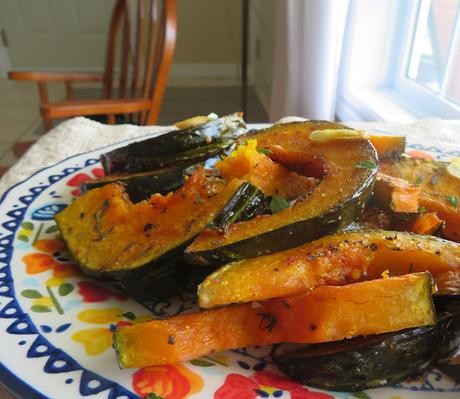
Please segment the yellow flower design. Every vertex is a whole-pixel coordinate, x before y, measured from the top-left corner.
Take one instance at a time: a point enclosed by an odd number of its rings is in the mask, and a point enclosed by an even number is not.
[[[91,356],[96,356],[102,353],[112,346],[112,333],[109,329],[105,328],[96,328],[92,329],[88,329],[79,331],[72,335],[73,340],[84,345],[86,353]]]
[[[122,319],[123,310],[120,308],[112,308],[108,309],[88,309],[80,312],[77,317],[80,320],[87,323],[101,324],[105,324],[116,323]]]
[[[33,306],[45,306],[49,308],[53,307],[54,305],[52,299],[48,296],[44,297],[42,297],[38,298],[33,301]]]

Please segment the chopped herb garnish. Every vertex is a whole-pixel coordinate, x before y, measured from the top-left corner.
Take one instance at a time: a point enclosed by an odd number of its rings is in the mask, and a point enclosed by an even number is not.
[[[130,320],[135,320],[136,317],[134,313],[132,312],[126,312],[121,315]]]
[[[418,208],[418,212],[421,214],[424,214],[426,212],[426,208],[422,206]]]
[[[416,179],[414,184],[417,185],[421,185],[423,181],[423,177],[419,176],[420,177],[416,177],[418,178]]]
[[[157,395],[154,393],[149,393],[148,395],[143,398],[146,399],[165,399],[161,396]]]
[[[274,314],[270,312],[266,312],[268,313],[262,313],[256,314],[261,317],[260,324],[259,322],[259,327],[262,329],[266,329],[270,332],[272,332],[272,331],[275,326],[277,322],[276,318]]]
[[[377,168],[377,164],[371,160],[365,160],[358,162],[355,166],[355,167],[365,169],[373,169]]]
[[[268,149],[259,147],[256,148],[257,152],[264,154],[268,156],[272,154],[272,151]]]
[[[459,204],[459,200],[457,196],[456,195],[452,195],[450,196],[446,196],[445,198],[450,204],[456,208],[457,208]]]
[[[273,214],[277,213],[290,206],[290,203],[285,198],[278,196],[273,196],[271,199],[269,206],[270,210]]]

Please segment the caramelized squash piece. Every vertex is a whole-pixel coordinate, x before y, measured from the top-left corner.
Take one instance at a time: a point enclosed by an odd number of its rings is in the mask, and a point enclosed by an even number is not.
[[[436,280],[441,292],[446,281],[437,280],[447,272],[460,273],[460,245],[455,243],[429,236],[419,236],[408,233],[385,231],[360,231],[343,233],[326,237],[299,247],[266,256],[242,260],[227,264],[208,276],[198,289],[200,307],[210,308],[220,305],[261,300],[295,294],[307,291],[322,285],[342,285],[356,281],[379,278],[382,272],[388,269],[391,275],[399,275],[414,272],[430,271]]]
[[[232,153],[221,161],[216,163],[215,166],[220,171],[221,175],[224,179],[229,180],[236,178],[246,180],[264,192],[264,194],[271,196],[275,195],[284,197],[289,200],[295,199],[301,196],[306,196],[309,192],[317,183],[316,179],[298,174],[290,171],[282,165],[273,161],[268,155],[270,150],[265,153],[261,149],[257,149],[257,140],[252,139],[247,141],[247,145],[241,145]]]
[[[257,303],[238,305],[197,313],[181,315],[162,320],[154,320],[118,329],[114,334],[114,345],[121,368],[161,365],[192,359],[216,351],[218,352],[253,345],[259,345],[283,342],[315,343],[339,340],[360,335],[376,334],[436,323],[436,317],[431,298],[432,282],[429,273],[417,273],[403,276],[358,283],[340,287],[320,287],[308,293]]]
[[[374,189],[374,199],[381,208],[400,213],[418,213],[419,207],[419,197],[421,189],[419,185],[410,184],[403,179],[386,175],[378,172]]]
[[[382,161],[380,167],[380,171],[388,175],[404,179],[410,183],[420,183],[421,191],[419,198],[419,205],[428,211],[437,212],[438,216],[445,222],[444,236],[449,239],[460,242],[460,180],[448,173],[447,169],[448,163],[423,159],[401,158],[395,161]]]
[[[421,234],[430,235],[437,231],[442,225],[443,221],[438,217],[436,212],[427,212],[418,216],[412,223],[410,227],[410,231],[417,234]]]
[[[405,136],[399,135],[378,135],[370,134],[370,140],[377,152],[379,159],[388,158],[394,158],[404,153],[406,146],[406,140]]]

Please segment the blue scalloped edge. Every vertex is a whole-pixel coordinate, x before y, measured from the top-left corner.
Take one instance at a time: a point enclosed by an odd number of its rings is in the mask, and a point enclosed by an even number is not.
[[[444,150],[434,146],[425,146],[421,144],[410,144],[406,147],[411,148],[417,150],[425,151],[433,153],[440,155],[456,157],[460,157],[460,150],[451,150],[453,151]]]
[[[10,263],[13,250],[13,242],[15,234],[20,225],[29,206],[41,192],[63,178],[86,167],[97,163],[98,159],[87,159],[83,166],[64,168],[61,174],[54,174],[47,177],[49,184],[42,185],[30,188],[28,194],[20,196],[19,201],[25,206],[8,211],[6,215],[10,218],[1,225],[12,234],[0,237],[2,249],[0,253],[6,256],[0,260],[0,288],[8,287],[0,291],[0,296],[12,299],[0,309],[0,318],[11,319],[11,323],[7,329],[8,334],[23,335],[37,335],[27,351],[27,358],[42,357],[48,358],[43,369],[44,373],[53,374],[69,373],[82,370],[79,383],[79,394],[84,397],[107,391],[109,399],[114,399],[121,397],[132,399],[139,398],[138,396],[120,385],[85,368],[62,350],[53,346],[44,336],[40,334],[39,329],[35,326],[27,313],[23,312],[16,298],[11,274]],[[0,363],[0,380],[10,389],[24,397],[31,398],[46,398],[44,396],[7,368],[4,364]],[[53,168],[69,159],[67,159],[38,171],[23,181],[13,186],[6,191],[0,201],[1,205],[11,190],[18,186],[23,184],[42,171]],[[73,382],[73,377],[65,381]]]

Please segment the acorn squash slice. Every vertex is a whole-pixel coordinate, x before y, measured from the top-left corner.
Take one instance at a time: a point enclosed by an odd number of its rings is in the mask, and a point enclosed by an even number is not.
[[[439,291],[452,293],[454,287],[459,286],[460,266],[460,244],[433,237],[400,232],[382,231],[367,231],[347,232],[325,237],[299,247],[268,255],[229,263],[208,276],[198,289],[200,307],[207,308],[234,303],[263,300],[270,298],[292,295],[324,285],[341,285],[356,281],[379,278],[386,269],[392,276],[413,272],[429,271],[436,280]]]
[[[388,175],[401,178],[412,184],[418,184],[421,190],[418,201],[421,208],[427,211],[436,212],[440,219],[445,220],[444,236],[451,240],[460,242],[460,179],[450,174],[447,170],[449,164],[445,162],[408,158],[399,158],[398,160],[392,161],[382,161],[380,167],[380,171]]]
[[[370,139],[371,142],[375,148],[380,159],[389,158],[393,159],[396,158],[405,152],[406,146],[406,140],[405,136],[399,135],[376,135],[371,132]]]
[[[106,175],[117,173],[132,173],[155,170],[171,166],[185,166],[194,164],[221,153],[225,149],[231,146],[238,136],[246,132],[246,126],[240,114],[234,114],[209,121],[205,124],[195,125],[185,129],[172,131],[158,136],[131,143],[101,155],[100,159]]]
[[[244,182],[240,180],[233,180],[227,183],[222,179],[207,175],[203,169],[199,169],[188,178],[182,187],[166,196],[155,194],[147,200],[134,204],[129,199],[122,185],[115,183],[91,190],[77,199],[55,217],[59,228],[71,253],[84,272],[99,277],[115,280],[130,293],[139,298],[142,290],[142,297],[149,298],[163,296],[178,288],[173,287],[177,270],[181,267],[180,261],[184,247],[196,234],[212,221],[232,198]],[[156,291],[162,278],[167,278],[170,282],[167,287],[159,287],[161,294]]]
[[[287,162],[291,153],[294,160],[299,158],[298,154],[302,153],[304,158],[321,164],[324,178],[315,186],[305,188],[305,196],[300,196],[292,201],[288,207],[272,215],[261,215],[250,220],[232,224],[223,232],[210,229],[204,230],[186,250],[187,259],[192,263],[201,264],[221,264],[229,261],[268,254],[296,246],[328,234],[346,226],[360,215],[372,191],[377,169],[378,160],[374,148],[367,139],[347,140],[334,140],[323,143],[312,142],[309,137],[311,131],[335,127],[331,122],[305,122],[276,125],[270,128],[250,134],[246,138],[257,140],[257,147],[268,151],[266,156],[270,156],[270,148],[283,149],[283,157],[287,169],[292,169],[293,162]],[[239,173],[239,169],[233,164],[235,173]],[[282,163],[279,155],[276,162]],[[234,176],[229,171],[227,178]],[[252,184],[257,186],[257,182],[250,180]],[[242,162],[251,162],[245,160],[242,156]]]
[[[114,334],[114,346],[121,368],[168,364],[191,359],[211,353],[253,345],[260,345],[284,342],[311,343],[327,342],[351,337],[400,330],[407,328],[433,324],[436,320],[436,315],[431,298],[432,280],[428,273],[418,273],[397,277],[364,282],[338,287],[323,286],[307,293],[261,302],[231,306],[213,310],[176,316],[162,320],[154,320],[118,329]]]
[[[294,380],[301,383],[327,390],[348,391],[358,391],[396,383],[407,377],[421,373],[434,362],[454,354],[458,348],[458,343],[460,331],[460,314],[443,317],[436,324],[390,333],[360,337],[335,342],[312,345],[286,353],[279,353],[272,357],[275,363],[284,373]],[[282,352],[283,345],[277,349]]]

